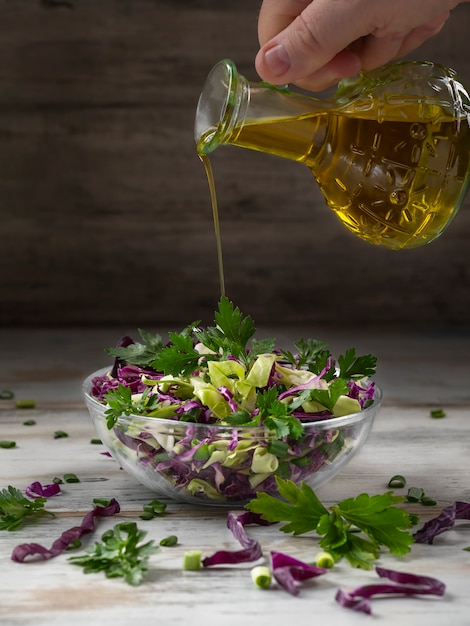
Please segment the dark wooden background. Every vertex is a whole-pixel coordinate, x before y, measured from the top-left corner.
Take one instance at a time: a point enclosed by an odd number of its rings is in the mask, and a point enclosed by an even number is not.
[[[29,0],[0,0],[0,324],[25,326],[126,324],[146,327],[167,324],[173,329],[197,319],[211,322],[220,291],[211,211],[205,174],[194,150],[193,123],[196,104],[207,72],[220,58],[231,57],[248,79],[257,79],[252,62],[257,50],[257,0],[73,0],[69,2]],[[225,147],[213,154],[223,240],[227,295],[258,323],[317,325],[326,323],[419,325],[424,324],[461,325],[470,323],[470,210],[469,197],[451,227],[438,241],[418,250],[391,252],[365,244],[344,229],[326,207],[309,170],[289,161]],[[437,61],[455,68],[470,85],[470,4],[459,6],[441,34],[414,54],[414,58]]]

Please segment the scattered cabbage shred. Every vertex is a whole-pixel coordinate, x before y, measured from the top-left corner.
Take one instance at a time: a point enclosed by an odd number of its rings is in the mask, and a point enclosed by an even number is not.
[[[12,560],[20,563],[26,562],[29,557],[37,557],[42,560],[48,560],[61,554],[84,535],[94,531],[96,518],[113,516],[120,511],[120,506],[116,500],[112,499],[104,506],[96,506],[84,516],[80,524],[65,531],[55,540],[49,549],[44,546],[36,543],[28,543],[20,544],[14,548],[11,557]]]
[[[445,592],[445,585],[437,579],[431,577],[396,571],[377,566],[376,571],[379,577],[390,579],[391,583],[378,583],[362,586],[350,591],[339,589],[336,595],[336,601],[343,607],[368,614],[372,614],[370,598],[386,595],[401,596],[432,595],[443,596]]]

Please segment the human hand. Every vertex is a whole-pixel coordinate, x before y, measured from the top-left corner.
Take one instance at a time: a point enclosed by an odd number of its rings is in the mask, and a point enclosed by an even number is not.
[[[256,69],[262,79],[273,84],[293,83],[307,90],[318,91],[335,84],[342,78],[355,75],[361,70],[370,70],[409,53],[440,31],[459,0],[263,0],[259,16],[258,31],[261,47],[256,58]]]

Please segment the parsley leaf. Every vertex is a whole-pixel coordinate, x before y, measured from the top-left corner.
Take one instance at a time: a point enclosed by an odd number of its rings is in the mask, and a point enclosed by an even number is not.
[[[413,524],[409,514],[393,505],[405,500],[402,496],[395,496],[391,493],[371,496],[364,494],[341,501],[337,506],[337,510],[349,523],[365,532],[369,537],[380,545],[386,546],[392,554],[401,556],[409,552],[409,546],[413,541],[412,536],[403,529],[410,528]]]
[[[139,333],[143,343],[138,342],[132,343],[125,347],[116,347],[107,349],[106,352],[112,356],[123,360],[129,364],[141,366],[150,366],[163,347],[162,339],[159,334],[152,334],[139,328]]]
[[[255,328],[253,320],[250,316],[243,317],[243,315],[238,307],[234,307],[233,303],[224,295],[219,299],[218,310],[215,314],[216,327],[209,327],[204,331],[196,330],[195,334],[199,341],[223,358],[230,356],[237,358],[246,365],[254,358],[255,353],[260,354],[262,349],[261,344],[267,347],[272,346],[272,341],[266,340],[260,343],[253,343],[255,350],[252,355],[248,349],[248,343],[255,333]]]
[[[264,419],[264,426],[269,429],[273,430],[278,438],[289,437],[297,439],[303,434],[304,428],[301,422],[294,416],[289,413],[289,407],[284,403],[278,400],[278,390],[273,387],[263,392],[259,392],[256,404],[259,410],[259,417]]]
[[[336,561],[340,560],[342,557],[346,558],[352,567],[368,570],[371,569],[374,561],[379,558],[380,554],[379,546],[375,543],[349,531],[346,535],[344,543],[336,548],[333,556]],[[327,543],[322,540],[319,544]]]
[[[328,510],[323,505],[309,486],[305,483],[301,483],[300,486],[295,485],[292,481],[276,478],[279,493],[287,502],[262,492],[258,493],[256,498],[247,504],[246,508],[252,512],[261,514],[262,518],[270,522],[288,521],[280,528],[283,532],[298,535],[314,530],[323,515],[328,514]]]
[[[0,530],[13,530],[19,527],[25,521],[42,516],[47,515],[54,517],[54,514],[44,509],[44,505],[46,498],[41,497],[30,500],[24,496],[22,492],[11,485],[0,491]]]
[[[347,379],[355,377],[373,376],[376,368],[377,358],[371,355],[356,356],[355,348],[349,348],[344,355],[338,357],[338,364],[340,369],[339,373],[339,377]]]
[[[108,429],[111,429],[119,418],[123,415],[136,415],[147,414],[158,405],[158,395],[149,395],[151,390],[150,388],[145,389],[140,399],[133,398],[131,387],[119,384],[117,389],[111,389],[106,394],[106,402],[108,406],[105,412]]]
[[[310,391],[309,396],[311,400],[314,400],[332,412],[336,403],[341,395],[347,395],[348,391],[348,387],[345,380],[341,378],[337,378],[330,383],[328,389],[314,389]]]
[[[136,586],[141,583],[147,570],[149,557],[158,551],[159,547],[155,545],[153,539],[144,544],[142,542],[147,533],[139,530],[135,522],[122,522],[104,533],[101,538],[101,543],[97,542],[87,550],[84,555],[75,556],[67,559],[73,564],[83,567],[84,573],[104,572],[107,578],[122,577],[128,584]]]
[[[218,310],[215,314],[215,321],[218,327],[220,328],[230,344],[235,345],[240,353],[245,350],[249,341],[255,333],[255,328],[253,320],[250,316],[243,317],[243,315],[238,307],[234,307],[232,302],[226,297],[222,296],[219,302]]]
[[[260,355],[269,353],[273,353],[275,349],[275,339],[271,338],[268,338],[259,340],[253,338],[250,345],[249,358],[250,360],[254,360]]]
[[[184,376],[192,374],[197,368],[201,354],[194,349],[192,336],[186,333],[169,333],[170,344],[164,347],[152,363],[152,367],[156,370],[175,376]]]
[[[296,368],[300,368],[307,366],[309,370],[315,373],[319,373],[320,372],[330,353],[327,348],[327,344],[311,338],[308,339],[300,338],[294,345],[297,350],[295,356],[292,352],[281,350],[281,354]],[[319,368],[315,365],[320,362],[321,364]]]
[[[279,493],[287,502],[261,492],[245,507],[270,522],[288,522],[279,528],[284,532],[297,535],[314,530],[321,538],[319,544],[322,549],[331,553],[335,560],[345,557],[353,567],[370,569],[373,561],[378,558],[381,545],[387,547],[391,553],[401,556],[409,552],[413,537],[407,530],[415,523],[415,518],[394,505],[404,500],[404,498],[387,493],[372,496],[363,494],[340,501],[328,511],[318,499],[313,490],[304,482],[297,486],[293,482],[276,477]]]
[[[232,426],[244,426],[255,427],[259,426],[260,421],[260,417],[259,415],[252,417],[251,413],[247,410],[242,408],[235,412],[223,418],[225,423]]]

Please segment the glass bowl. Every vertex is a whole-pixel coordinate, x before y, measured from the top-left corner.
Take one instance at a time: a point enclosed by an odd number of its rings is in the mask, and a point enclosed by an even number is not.
[[[359,412],[344,416],[304,422],[304,433],[295,443],[287,438],[279,439],[264,427],[228,426],[187,422],[134,415],[122,415],[110,430],[107,426],[106,406],[90,395],[93,379],[110,370],[106,368],[90,375],[83,383],[84,398],[98,436],[112,456],[128,474],[153,491],[178,501],[200,505],[242,507],[260,492],[277,495],[276,475],[298,484],[305,481],[313,490],[326,483],[339,473],[361,448],[366,440],[382,401],[382,390],[376,385],[372,404]]]

